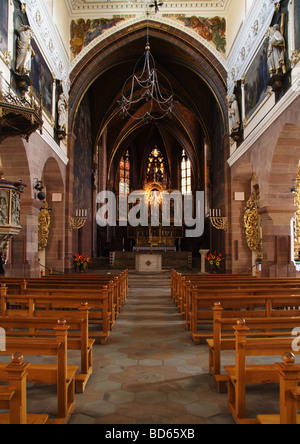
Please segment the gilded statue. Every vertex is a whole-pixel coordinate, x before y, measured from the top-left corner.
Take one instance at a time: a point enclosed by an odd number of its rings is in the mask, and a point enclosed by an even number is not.
[[[245,208],[244,213],[244,224],[246,236],[247,244],[250,250],[256,252],[258,255],[258,257],[262,257],[262,243],[260,229],[260,218],[258,212],[259,207],[260,195],[259,187],[260,186],[256,185],[253,192],[250,197]]]
[[[39,213],[38,224],[38,241],[39,251],[41,251],[47,247],[50,230],[50,221],[51,223],[49,204],[45,201],[44,201]]]

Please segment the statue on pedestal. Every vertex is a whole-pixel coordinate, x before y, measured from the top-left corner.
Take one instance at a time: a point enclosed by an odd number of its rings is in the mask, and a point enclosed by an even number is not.
[[[270,31],[270,36],[268,56],[268,62],[269,70],[271,75],[276,74],[286,74],[285,59],[285,55],[286,49],[285,40],[282,34],[281,34],[279,25],[275,25]]]
[[[235,140],[239,140],[240,127],[241,121],[239,107],[237,99],[235,94],[232,94],[228,102],[229,114],[230,132],[230,136]]]
[[[66,136],[67,130],[68,115],[67,110],[68,106],[67,105],[67,100],[66,96],[64,93],[60,94],[59,99],[57,104],[58,116],[58,134],[59,138],[63,139]]]
[[[275,92],[281,90],[283,83],[283,78],[287,72],[285,63],[286,47],[285,39],[280,30],[280,25],[274,25],[274,27],[269,29],[268,36],[269,41],[268,60],[268,64],[269,70],[271,77],[269,84]]]
[[[31,45],[31,41],[33,36],[30,26],[26,25],[20,25],[16,31],[18,35],[17,43],[16,66],[16,73],[21,76],[28,76],[31,71],[31,60],[35,55]]]

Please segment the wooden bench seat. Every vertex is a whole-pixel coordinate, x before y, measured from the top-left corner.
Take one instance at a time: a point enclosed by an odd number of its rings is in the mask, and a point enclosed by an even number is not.
[[[212,308],[216,302],[220,302],[224,309],[231,312],[232,317],[283,317],[300,316],[300,292],[292,292],[283,290],[265,291],[258,291],[251,295],[250,292],[237,290],[216,294],[218,295],[198,295],[196,290],[193,299],[193,306],[191,328],[191,334],[195,343],[199,344],[203,338],[203,334],[198,331],[198,326],[203,325],[213,326],[213,312]],[[205,338],[209,338],[213,336],[212,327],[210,332],[205,333]]]
[[[24,425],[45,424],[48,420],[48,415],[36,415],[27,413],[27,399],[26,386],[28,370],[30,364],[25,364],[23,356],[19,353],[16,353],[12,355],[10,364],[4,367],[5,379],[8,383],[8,386],[0,386],[0,409],[5,410],[10,412],[0,414],[0,424],[7,425]]]
[[[295,356],[292,352],[283,353],[282,362],[276,364],[277,369],[280,382],[280,415],[258,415],[258,423],[265,425],[300,425],[300,416],[298,413],[300,405],[300,389],[299,385],[300,381],[300,365],[295,363]]]
[[[236,343],[235,348],[235,366],[224,366],[228,376],[228,408],[236,423],[241,424],[258,424],[257,418],[253,419],[247,419],[246,410],[246,384],[258,384],[279,383],[280,379],[276,362],[273,364],[247,365],[246,360],[246,356],[280,356],[286,351],[293,352],[292,347],[294,337],[274,338],[248,338],[249,330],[244,320],[239,320],[236,326],[234,326]]]
[[[69,328],[68,335],[68,350],[78,350],[81,354],[81,365],[80,372],[75,374],[76,388],[76,393],[83,393],[92,373],[92,353],[95,340],[88,337],[88,308],[87,304],[83,304],[79,309],[78,313],[74,312],[72,316],[63,316]],[[56,333],[54,329],[57,324],[57,312],[55,316],[50,312],[53,317],[34,318],[14,317],[0,317],[0,326],[5,329],[7,338],[19,337],[23,338],[54,338]],[[58,313],[62,315],[66,313]]]
[[[99,295],[99,299],[103,294],[107,295],[108,308],[106,311],[109,323],[109,330],[111,330],[118,315],[119,305],[115,301],[114,284],[92,287],[72,285],[68,286],[62,284],[59,289],[56,285],[51,285],[38,283],[37,285],[34,284],[27,289],[27,283],[22,282],[21,287],[18,287],[14,293],[5,285],[1,286],[0,290],[2,295],[26,295],[30,294],[35,295],[43,295],[50,296],[54,294],[63,296],[66,295],[78,296],[81,300],[85,300],[85,295],[94,296]],[[11,307],[16,309],[21,308],[21,305],[11,301]],[[91,319],[92,322],[93,317]]]
[[[78,275],[74,274],[70,275],[65,275],[65,274],[40,278],[0,278],[0,284],[3,288],[7,287],[7,294],[23,294],[26,290],[35,289],[71,289],[89,292],[99,290],[108,287],[112,295],[111,303],[114,307],[110,310],[113,314],[112,326],[114,321],[118,316],[128,296],[128,272],[127,270],[119,274],[91,275]]]
[[[236,325],[239,318],[232,317],[231,312],[224,311],[220,303],[215,303],[213,310],[213,339],[207,339],[207,343],[209,347],[209,367],[210,373],[214,379],[218,389],[221,392],[226,392],[227,388],[227,384],[228,374],[221,374],[221,357],[222,351],[230,351],[235,350],[235,339],[233,326]],[[291,331],[300,325],[300,317],[276,317],[267,318],[253,317],[251,318],[244,318],[249,329],[248,337],[264,337],[273,338],[278,337],[291,336]]]
[[[72,311],[77,311],[82,302],[87,302],[89,307],[89,326],[94,323],[97,327],[97,330],[89,329],[89,337],[95,339],[100,339],[102,345],[106,343],[110,334],[110,326],[111,314],[109,310],[109,296],[108,289],[93,293],[83,294],[70,290],[46,290],[44,291],[32,290],[32,293],[24,295],[6,295],[1,292],[1,310],[2,316],[45,317],[51,316],[51,311],[55,317],[70,315]],[[15,310],[10,308],[15,306]]]
[[[6,338],[6,351],[0,351],[0,356],[12,354],[16,350],[20,350],[21,354],[25,356],[56,356],[56,364],[51,365],[41,364],[31,364],[28,368],[28,372],[27,381],[36,383],[53,384],[57,385],[57,419],[53,422],[58,423],[67,423],[75,407],[75,375],[79,366],[69,366],[67,363],[67,335],[69,328],[65,322],[59,322],[55,328],[56,334],[56,339],[48,338]],[[6,364],[0,364],[0,381],[6,381]]]
[[[237,292],[237,290],[244,291],[248,291],[248,294],[254,294],[260,291],[266,292],[272,290],[280,291],[281,290],[294,290],[299,293],[300,285],[300,279],[296,278],[275,278],[277,279],[264,278],[244,277],[224,275],[209,277],[201,275],[181,275],[173,270],[172,279],[173,277],[172,289],[172,293],[176,304],[185,321],[188,328],[191,328],[191,318],[193,309],[192,302],[192,290],[200,296],[211,295],[215,295],[217,300],[219,300],[218,294],[229,294],[229,291]]]

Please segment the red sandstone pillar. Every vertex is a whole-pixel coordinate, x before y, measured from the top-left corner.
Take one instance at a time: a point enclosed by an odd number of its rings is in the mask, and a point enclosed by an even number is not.
[[[291,259],[291,220],[294,216],[297,207],[286,207],[282,206],[274,207],[268,206],[260,209],[259,214],[261,215],[262,231],[263,252],[262,277],[296,277],[296,269]]]

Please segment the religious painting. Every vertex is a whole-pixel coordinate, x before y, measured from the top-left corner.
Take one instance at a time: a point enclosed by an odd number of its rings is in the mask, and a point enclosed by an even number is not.
[[[270,77],[268,66],[268,51],[269,43],[267,38],[263,43],[248,70],[246,74],[244,90],[245,90],[245,111],[247,120],[253,115],[259,106],[266,97],[268,93],[268,84]]]
[[[294,3],[295,13],[294,19],[295,27],[295,49],[299,51],[300,53],[300,3],[299,1],[295,1]]]
[[[50,116],[52,116],[52,107],[53,85],[53,78],[51,72],[38,47],[34,40],[32,43],[32,48],[35,54],[32,60],[32,67],[30,75],[31,82],[32,81],[34,92],[39,100],[42,94],[43,97],[43,106]]]
[[[93,189],[92,182],[93,154],[91,133],[92,135],[90,106],[88,98],[85,97],[80,105],[76,119],[74,130],[76,138],[74,146],[74,207],[87,209],[90,215],[93,206],[91,206]]]
[[[187,18],[179,17],[179,20],[183,22],[185,26],[191,28],[196,31],[199,35],[209,42],[213,43],[218,51],[224,54],[226,53],[226,19],[220,17],[208,18],[192,16],[193,17]]]
[[[4,53],[7,51],[8,47],[8,0],[0,0],[0,50]]]
[[[82,50],[85,47],[104,32],[114,26],[119,22],[124,20],[124,18],[118,18],[108,19],[100,18],[102,19],[89,20],[91,19],[86,20],[82,19],[76,20],[72,20],[71,25],[71,41],[70,43],[72,56],[76,57]]]

